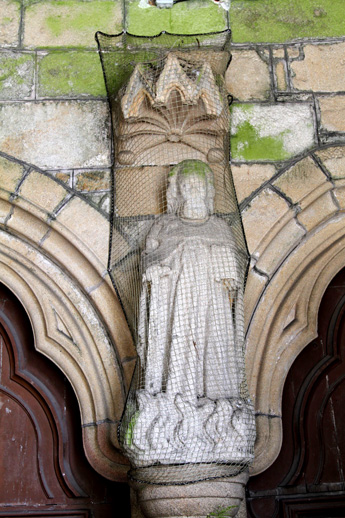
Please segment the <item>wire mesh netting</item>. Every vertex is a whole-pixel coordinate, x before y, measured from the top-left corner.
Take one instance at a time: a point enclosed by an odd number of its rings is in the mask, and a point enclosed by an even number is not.
[[[229,32],[183,37],[164,33],[154,38],[135,37],[127,34],[108,36],[98,32],[98,41],[111,107],[114,141],[114,200],[109,269],[137,347],[138,359],[119,432],[120,443],[132,463],[131,476],[136,479],[159,484],[183,483],[236,474],[245,469],[252,459],[255,428],[252,406],[248,396],[244,365],[243,294],[248,257],[241,221],[229,166],[229,107],[223,77],[229,58]]]

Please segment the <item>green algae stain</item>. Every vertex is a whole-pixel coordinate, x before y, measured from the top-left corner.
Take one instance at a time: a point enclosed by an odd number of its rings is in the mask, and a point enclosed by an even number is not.
[[[225,30],[227,26],[226,11],[209,0],[190,0],[178,3],[173,8],[167,9],[159,9],[152,6],[146,9],[139,7],[139,1],[135,0],[127,4],[127,29],[131,34],[150,36],[155,35],[162,31],[166,31],[175,34],[198,34]]]
[[[126,431],[125,436],[125,442],[129,447],[131,446],[133,441],[134,429],[139,416],[139,411],[136,411],[131,418]]]
[[[345,36],[344,0],[297,0],[276,0],[272,1],[264,0],[232,0],[230,14],[230,22],[234,42],[282,42],[300,38]]]
[[[121,32],[121,10],[119,4],[108,1],[100,1],[80,2],[73,0],[71,1],[57,1],[49,4],[51,14],[46,17],[45,22],[48,29],[54,37],[59,37],[66,31],[83,32],[86,30],[94,32],[98,30],[117,32]]]
[[[238,125],[236,133],[231,136],[231,155],[233,160],[244,160],[248,161],[265,160],[284,160],[290,156],[284,148],[283,137],[285,132],[283,132],[276,136],[260,136],[256,128],[246,121]]]
[[[103,76],[100,62],[98,54],[89,52],[75,51],[66,52],[62,51],[52,52],[42,58],[39,64],[38,80],[39,82],[39,96],[73,96],[79,94],[83,94],[97,97],[106,95]]]
[[[33,67],[33,57],[30,55],[24,55],[20,57],[9,57],[5,54],[0,57],[0,90],[3,82],[10,78],[18,84],[23,84],[25,80],[25,74],[27,74],[27,69],[23,70],[23,64],[31,64]],[[20,73],[22,69],[24,73]]]
[[[11,52],[9,53],[0,54],[0,96],[2,100],[22,99],[31,97],[32,93],[34,78],[34,56],[30,54],[19,54]]]

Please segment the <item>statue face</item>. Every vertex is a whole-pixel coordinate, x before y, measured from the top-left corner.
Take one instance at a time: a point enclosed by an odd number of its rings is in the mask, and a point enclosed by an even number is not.
[[[188,175],[184,175],[180,178],[179,182],[180,192],[185,202],[200,202],[201,200],[205,201],[207,197],[207,185],[206,178],[196,174],[190,174]]]

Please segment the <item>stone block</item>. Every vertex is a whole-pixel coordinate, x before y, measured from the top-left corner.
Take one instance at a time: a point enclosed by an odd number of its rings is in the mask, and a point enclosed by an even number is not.
[[[344,36],[344,6],[342,0],[271,0],[232,0],[230,12],[231,27],[233,31],[233,41],[241,43],[248,42],[269,42],[280,43],[301,38],[316,38],[340,36]]]
[[[0,0],[0,45],[7,46],[17,46],[19,39],[19,32],[20,16],[21,2],[14,0]]]
[[[75,246],[88,249],[96,256],[95,259],[101,268],[105,268],[108,260],[109,236],[109,222],[99,213],[93,208],[79,198],[74,198],[66,204],[58,214],[56,221],[53,225],[60,224],[67,228],[69,232],[73,232],[75,241]]]
[[[13,231],[18,234],[24,234],[27,239],[40,245],[43,238],[47,236],[47,223],[39,219],[38,214],[33,214],[26,210],[22,210],[21,206],[14,206],[13,213],[8,221],[8,227]]]
[[[270,277],[276,272],[284,260],[289,254],[298,244],[301,239],[306,233],[304,229],[299,225],[295,219],[293,219],[291,213],[291,219],[274,237],[273,235],[271,241],[262,253],[256,265],[259,269],[261,271],[265,273]]]
[[[136,168],[130,167],[117,169],[115,174],[116,188],[116,208],[119,216],[131,216],[155,214],[159,214],[165,212],[166,208],[166,202],[164,193],[169,167],[160,166],[156,167],[147,166],[142,168]]]
[[[277,59],[284,59],[285,55],[285,53],[284,48],[274,48],[273,51],[273,57]]]
[[[26,9],[25,16],[24,45],[30,47],[54,47],[58,46],[71,47],[97,47],[94,35],[97,30],[112,34],[120,32],[122,28],[122,13],[120,0],[111,1],[107,0],[101,1],[91,0],[86,2],[75,0],[65,0],[56,2],[43,1],[29,5]]]
[[[244,312],[245,328],[247,328],[251,320],[253,314],[268,281],[267,277],[260,274],[252,268],[249,271],[245,289],[244,302]]]
[[[300,54],[301,47],[299,44],[298,46],[294,46],[288,47],[287,51],[289,56],[290,60],[294,60],[299,58]]]
[[[308,231],[312,230],[314,228],[324,221],[328,219],[338,211],[338,208],[330,192],[326,192],[310,204],[298,215],[298,219]]]
[[[232,159],[241,161],[262,160],[283,160],[291,157],[308,149],[314,145],[314,122],[312,109],[309,104],[286,103],[273,105],[245,104],[233,104],[231,112],[231,151]]]
[[[289,209],[287,202],[278,195],[269,189],[265,189],[256,197],[252,201],[248,207],[242,214],[244,229],[250,254],[254,254],[260,243],[271,229]],[[260,228],[258,232],[258,222],[260,222]]]
[[[339,205],[340,209],[344,210],[345,208],[345,178],[337,180],[333,181],[335,185],[334,194]]]
[[[57,172],[55,172],[52,174],[56,177],[55,178],[61,181],[69,186],[71,186],[71,183],[72,171],[61,171]]]
[[[286,71],[284,62],[279,60],[276,64],[275,70],[276,74],[277,88],[280,91],[285,91],[287,87],[286,75]]]
[[[22,184],[19,191],[19,195],[31,203],[48,213],[52,213],[65,197],[66,196],[66,192],[65,188],[50,178],[38,172],[34,171],[29,174],[25,179]]]
[[[313,45],[305,45],[304,49],[305,57],[303,61],[293,61],[291,64],[293,87],[298,90],[311,90],[315,92],[329,92],[344,91],[345,61],[344,57],[345,47],[345,42],[340,43]]]
[[[9,203],[4,200],[0,199],[0,223],[5,224],[5,223],[8,219],[11,213],[11,207],[10,203]]]
[[[338,95],[334,97],[319,97],[318,99],[321,115],[321,129],[328,131],[334,131],[345,132],[345,95]],[[343,86],[343,91],[345,88],[345,83]]]
[[[18,183],[22,176],[23,172],[23,166],[15,162],[10,161],[0,156],[0,188],[6,190],[9,195],[14,192]]]
[[[293,203],[297,203],[312,192],[318,187],[327,181],[327,177],[309,156],[293,166],[280,176],[273,184],[280,189]]]
[[[227,29],[227,12],[219,5],[215,5],[211,1],[189,0],[185,2],[176,3],[171,9],[161,9],[138,0],[133,0],[126,3],[127,12],[126,17],[126,30],[132,34],[149,36],[158,34],[162,31],[166,31],[175,34],[198,34],[221,31]]]
[[[34,55],[29,53],[4,51],[0,53],[0,100],[19,100],[32,98],[34,94],[34,76],[35,60]]]
[[[108,109],[107,104],[102,101],[64,101],[58,102],[47,101],[39,103],[7,103],[0,104],[0,148],[3,152],[44,169],[65,169],[85,167],[109,167],[111,162],[110,151]]]
[[[229,92],[235,98],[241,101],[256,100],[265,100],[269,98],[270,94],[270,77],[268,64],[264,62],[254,50],[234,50],[232,53],[232,60],[227,70],[225,77],[226,85]]]
[[[241,202],[267,181],[274,175],[276,170],[273,164],[243,164],[241,165],[232,165],[231,168],[238,201]]]
[[[96,171],[92,170],[92,171],[75,172],[75,188],[79,191],[88,191],[86,192],[110,190],[111,186],[111,174],[110,170],[102,171]]]
[[[70,51],[59,51],[46,54],[41,54],[38,64],[38,97],[73,97],[83,95],[98,97],[105,97],[106,93],[103,75],[100,60],[98,54],[94,52]]]
[[[322,150],[315,153],[317,157],[321,160],[333,179],[340,179],[345,178],[345,147],[341,146],[342,147],[333,147]]]

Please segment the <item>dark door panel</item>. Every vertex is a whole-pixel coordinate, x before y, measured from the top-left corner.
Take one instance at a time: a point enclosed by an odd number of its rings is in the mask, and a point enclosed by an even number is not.
[[[69,382],[55,365],[34,349],[34,340],[29,319],[16,297],[4,286],[0,284],[0,488],[0,517],[11,517],[100,518],[115,517],[120,511],[121,518],[130,517],[129,493],[127,485],[109,481],[100,476],[89,464],[84,454],[78,404]]]
[[[345,323],[345,268],[332,281],[326,291],[320,306],[318,321],[318,337],[309,344],[296,359],[288,374],[284,388],[282,407],[283,431],[283,443],[281,451],[277,459],[271,467],[261,474],[250,479],[247,489],[248,512],[250,517],[261,518],[281,517],[292,518],[322,518],[345,517]]]

